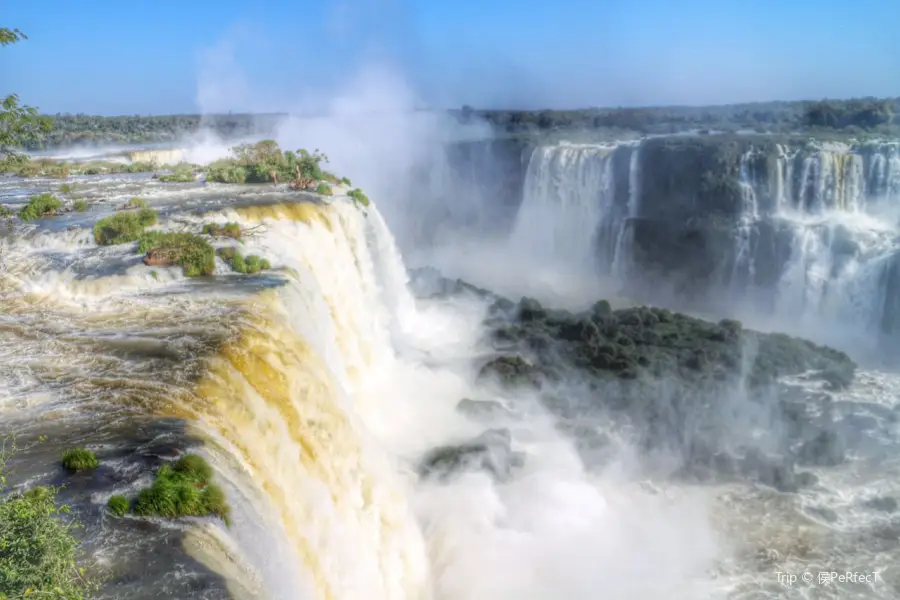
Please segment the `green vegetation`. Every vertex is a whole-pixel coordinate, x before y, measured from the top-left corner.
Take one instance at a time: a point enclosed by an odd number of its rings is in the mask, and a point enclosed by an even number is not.
[[[196,178],[195,177],[193,167],[190,165],[185,164],[175,165],[170,174],[155,175],[154,178],[162,182],[175,183],[187,183],[194,182]]]
[[[352,184],[350,179],[346,177],[342,177],[339,182],[351,188]]]
[[[73,204],[73,209],[77,212],[86,212],[89,208],[89,204],[84,200],[76,200]]]
[[[158,471],[151,487],[142,489],[134,503],[133,510],[136,515],[175,518],[185,516],[217,516],[229,523],[230,508],[227,503],[224,493],[220,487],[210,481],[213,474],[212,469],[202,457],[195,455],[186,455],[170,465],[164,465]]]
[[[84,470],[98,468],[99,462],[94,452],[84,448],[75,448],[65,452],[62,457],[62,464],[65,469],[72,471]]]
[[[203,229],[203,234],[209,235],[213,237],[228,237],[241,241],[243,233],[238,223],[228,222],[223,225],[213,224],[206,224]]]
[[[73,192],[75,188],[74,184],[64,183],[60,185],[59,189],[59,193],[64,194],[69,194]]]
[[[315,192],[322,195],[330,196],[333,194],[331,186],[324,182],[320,182],[315,191]]]
[[[130,503],[125,496],[116,494],[110,497],[107,503],[108,510],[114,515],[120,517],[124,516],[128,511],[130,507]]]
[[[145,209],[149,206],[146,200],[138,197],[132,197],[121,208],[122,210],[137,209]]]
[[[80,545],[72,533],[78,524],[66,519],[70,507],[56,504],[58,489],[51,487],[38,487],[22,492],[5,493],[7,464],[9,459],[16,450],[15,443],[7,439],[0,441],[0,599],[17,599],[25,596],[63,600],[82,600],[94,586],[84,577],[83,570],[75,564]]]
[[[217,252],[220,257],[228,264],[234,272],[245,274],[254,274],[264,270],[268,270],[271,268],[270,264],[267,260],[255,255],[242,256],[235,248],[220,248]]]
[[[100,245],[114,245],[137,241],[144,232],[145,227],[151,226],[157,223],[158,217],[156,212],[148,208],[143,208],[136,212],[122,212],[100,220],[94,226],[93,231],[96,242]]]
[[[348,192],[348,196],[358,203],[364,206],[369,206],[370,202],[369,198],[358,188],[352,190]]]
[[[62,206],[61,200],[48,193],[44,193],[38,195],[32,196],[26,206],[19,211],[18,215],[21,220],[26,222],[47,216],[55,215]]]
[[[144,259],[145,264],[153,266],[167,266],[178,265],[182,267],[184,275],[188,277],[204,276],[213,275],[215,268],[215,252],[212,246],[203,238],[195,234],[179,232],[168,232],[150,231],[140,236],[138,247],[138,252],[147,254]]]
[[[0,161],[0,173],[27,178],[42,176],[57,178],[63,178],[80,175],[89,175],[151,172],[166,168],[147,163],[128,163],[108,161],[96,161],[85,163],[68,163],[46,159],[28,160],[21,156],[14,159],[8,159]]]
[[[322,181],[325,176],[319,164],[328,161],[327,157],[316,150],[312,154],[303,148],[296,152],[286,151],[282,152],[277,143],[271,140],[266,140],[253,144],[244,144],[232,148],[233,157],[214,162],[206,170],[207,181],[234,184],[280,182],[299,180]]]

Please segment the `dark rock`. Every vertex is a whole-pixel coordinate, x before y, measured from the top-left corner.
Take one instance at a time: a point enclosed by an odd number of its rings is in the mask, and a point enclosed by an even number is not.
[[[482,470],[487,472],[500,482],[508,478],[512,469],[517,465],[521,465],[524,459],[522,455],[511,453],[511,435],[509,429],[490,429],[470,441],[457,445],[450,445],[437,448],[428,453],[421,462],[419,469],[420,476],[424,478],[438,477],[441,481],[465,471]]]
[[[876,497],[863,502],[864,506],[873,510],[889,513],[897,512],[898,506],[898,502],[894,497],[888,496],[883,496],[881,497]]]
[[[472,417],[481,418],[486,418],[503,415],[507,415],[511,412],[498,401],[490,400],[475,400],[464,398],[456,405],[456,410]]]
[[[505,385],[514,386],[526,386],[536,388],[541,388],[539,374],[536,368],[519,356],[503,356],[490,361],[481,368],[478,375],[479,379],[495,377]]]
[[[868,415],[863,415],[855,414],[846,416],[840,423],[841,427],[848,430],[865,431],[870,431],[878,428],[878,421],[875,417]]]
[[[783,457],[777,457],[767,456],[754,449],[747,452],[740,465],[741,472],[757,480],[758,482],[783,492],[796,492],[798,488],[795,478],[792,464]]]
[[[817,485],[819,480],[817,476],[813,473],[804,471],[796,473],[795,478],[795,482],[798,487],[811,487]]]
[[[822,431],[813,438],[801,444],[797,452],[798,464],[810,466],[835,466],[842,463],[846,460],[846,450],[842,439],[835,431]]]
[[[517,318],[522,322],[531,322],[541,320],[547,316],[547,311],[543,309],[543,308],[538,301],[530,298],[522,298],[519,303],[518,307]]]

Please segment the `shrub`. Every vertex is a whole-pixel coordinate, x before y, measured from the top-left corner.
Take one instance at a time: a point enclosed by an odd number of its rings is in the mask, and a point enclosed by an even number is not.
[[[233,184],[245,184],[248,180],[248,173],[245,167],[234,163],[230,160],[218,161],[210,165],[207,169],[206,180],[210,182],[215,182]]]
[[[101,245],[111,245],[127,243],[137,241],[144,232],[144,228],[156,224],[158,218],[156,212],[148,208],[144,208],[137,212],[119,213],[103,219],[95,223],[93,230],[95,241]]]
[[[73,209],[77,212],[85,212],[90,208],[87,202],[83,200],[78,200],[73,203]]]
[[[116,494],[110,497],[107,503],[108,510],[114,515],[120,517],[124,516],[128,511],[130,507],[130,503],[125,496]]]
[[[196,455],[186,455],[170,465],[164,465],[158,471],[151,487],[141,490],[134,504],[134,513],[140,516],[157,516],[171,518],[186,516],[217,516],[229,522],[230,507],[221,488],[210,481],[212,477],[212,469],[204,459]]]
[[[65,452],[62,457],[62,464],[65,469],[72,471],[76,471],[97,468],[100,464],[95,454],[90,450],[83,448],[75,448]]]
[[[57,164],[51,165],[44,169],[44,173],[49,177],[59,179],[63,179],[69,177],[70,173],[70,167],[64,163]]]
[[[228,264],[234,272],[245,274],[254,274],[264,270],[271,269],[270,264],[267,260],[255,255],[248,255],[246,258],[233,248],[222,248],[218,250],[219,256]]]
[[[144,209],[148,207],[148,204],[146,200],[138,197],[133,197],[128,200],[128,202],[121,208],[126,209]]]
[[[346,177],[342,177],[340,181],[343,184],[349,187],[352,186],[351,180],[350,179]]]
[[[71,184],[65,183],[60,185],[59,190],[60,194],[69,194],[73,192],[75,187]]]
[[[315,192],[322,195],[331,196],[332,192],[331,186],[324,182],[318,184]]]
[[[188,233],[164,232],[153,231],[145,233],[139,237],[138,252],[146,254],[144,264],[168,266],[177,265],[182,266],[184,275],[190,277],[212,275],[215,269],[215,252],[212,246],[204,239],[197,235]]]
[[[273,172],[280,182],[299,178],[319,181],[329,177],[321,170],[321,163],[328,162],[328,157],[316,150],[311,153],[304,149],[282,152],[274,140],[265,140],[254,144],[243,144],[232,148],[232,157],[218,161],[207,167],[207,181],[226,183],[265,183],[273,181]]]
[[[369,206],[370,201],[366,195],[359,189],[354,189],[348,192],[348,196],[358,203],[364,206]]]
[[[254,255],[248,255],[245,259],[245,273],[252,274],[259,272],[263,270],[268,270],[270,266],[267,260]]]
[[[239,240],[242,238],[242,233],[239,223],[229,222],[223,225],[213,224],[206,224],[203,229],[203,234],[209,235],[213,237],[228,237]]]
[[[61,208],[62,204],[60,200],[51,194],[43,193],[43,194],[32,196],[29,200],[28,204],[19,211],[18,216],[23,221],[29,221],[46,216],[54,215]]]
[[[70,511],[66,505],[56,505],[57,489],[50,487],[37,487],[29,490],[0,496],[0,598],[18,599],[25,596],[71,600],[82,600],[92,584],[85,579],[76,562],[79,545],[72,531],[78,524],[62,519]],[[0,446],[0,492],[4,491],[6,462],[14,450],[14,446],[5,441]]]
[[[187,183],[196,181],[193,170],[189,165],[180,164],[180,165],[175,166],[170,174],[157,175],[153,176],[160,181],[165,182]]]

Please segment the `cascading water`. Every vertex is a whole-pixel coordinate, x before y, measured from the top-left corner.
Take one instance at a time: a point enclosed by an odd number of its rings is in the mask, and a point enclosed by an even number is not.
[[[900,145],[886,142],[854,146],[836,143],[749,145],[735,164],[734,182],[738,198],[734,209],[727,208],[723,191],[711,197],[712,210],[734,210],[719,218],[721,223],[730,222],[731,247],[708,246],[705,260],[719,266],[706,276],[705,286],[715,283],[731,300],[716,303],[737,308],[736,313],[746,317],[748,312],[801,326],[809,334],[815,320],[835,322],[864,338],[876,334],[893,304],[886,302],[888,274],[896,261],[896,224],[900,202]],[[527,254],[534,265],[553,264],[557,268],[612,275],[620,284],[643,276],[639,265],[634,264],[635,245],[652,241],[654,234],[637,242],[632,222],[637,218],[668,222],[657,227],[676,229],[687,223],[688,229],[676,236],[688,235],[693,222],[709,219],[710,214],[687,203],[670,216],[675,197],[683,192],[690,200],[704,190],[678,188],[667,169],[684,168],[659,162],[641,150],[646,141],[635,145],[597,146],[561,144],[536,148],[528,165],[523,196],[509,244],[518,253]],[[721,236],[724,225],[708,224],[712,236]],[[655,187],[641,185],[645,177],[655,178]],[[727,176],[711,171],[712,181]],[[664,265],[678,258],[665,256]]]
[[[523,198],[509,243],[519,251],[526,252],[538,262],[545,261],[575,269],[593,266],[595,259],[595,236],[600,223],[613,209],[613,190],[612,147],[562,145],[538,147],[533,153],[527,170]]]
[[[589,281],[601,276],[623,274],[628,268],[629,238],[628,220],[637,216],[639,209],[639,155],[637,147],[632,145],[587,145],[562,144],[551,146],[538,146],[532,153],[525,176],[522,201],[506,246],[535,273],[544,270],[554,273],[550,279]]]

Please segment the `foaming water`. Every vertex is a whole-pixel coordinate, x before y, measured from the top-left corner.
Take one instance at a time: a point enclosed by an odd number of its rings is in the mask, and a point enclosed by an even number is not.
[[[237,276],[219,262],[215,278],[187,281],[176,268],[143,266],[132,245],[98,248],[85,229],[65,230],[66,221],[2,239],[7,268],[0,276],[0,384],[10,391],[0,408],[11,423],[30,422],[28,432],[52,428],[60,442],[42,462],[30,456],[30,481],[44,481],[61,445],[92,444],[112,473],[97,477],[89,496],[75,498],[84,511],[96,556],[128,573],[130,597],[208,597],[200,593],[141,577],[141,554],[129,549],[141,535],[167,549],[186,579],[200,580],[200,564],[219,574],[232,597],[349,600],[595,599],[744,598],[797,556],[784,553],[809,501],[824,502],[856,483],[822,476],[825,488],[778,512],[770,495],[740,485],[728,489],[646,481],[640,458],[614,430],[616,457],[603,465],[587,464],[535,397],[476,381],[477,366],[493,351],[482,341],[486,301],[471,294],[417,299],[409,289],[405,264],[375,204],[364,210],[342,197],[315,204],[278,191],[213,186],[144,195],[167,211],[159,228],[198,232],[204,223],[234,221],[250,230],[240,251],[265,257],[274,268],[263,276]],[[105,517],[101,507],[111,493],[131,493],[149,482],[149,468],[191,446],[210,460],[234,510],[230,528],[208,518],[172,523]],[[527,290],[577,308],[605,295],[596,280],[528,268],[528,257],[502,259],[501,245],[449,247],[436,264],[481,273],[474,282],[495,291],[522,290],[522,272],[532,275]],[[506,428],[525,464],[507,481],[472,472],[442,483],[418,477],[421,456],[435,447],[469,440],[489,428]],[[510,411],[486,420],[467,417],[456,408],[462,398],[499,401]],[[760,566],[748,549],[777,547],[785,559]],[[861,403],[875,383],[864,378],[846,401]],[[137,433],[139,419],[168,424],[165,432]],[[823,534],[802,538],[822,553],[832,538]],[[748,539],[748,523],[767,523],[759,539]],[[894,393],[888,382],[881,384],[887,411]],[[101,533],[111,527],[135,528],[117,537]],[[113,597],[126,583],[115,579],[106,593]],[[883,562],[893,558],[892,549],[872,556]],[[794,592],[771,588],[772,598]]]

